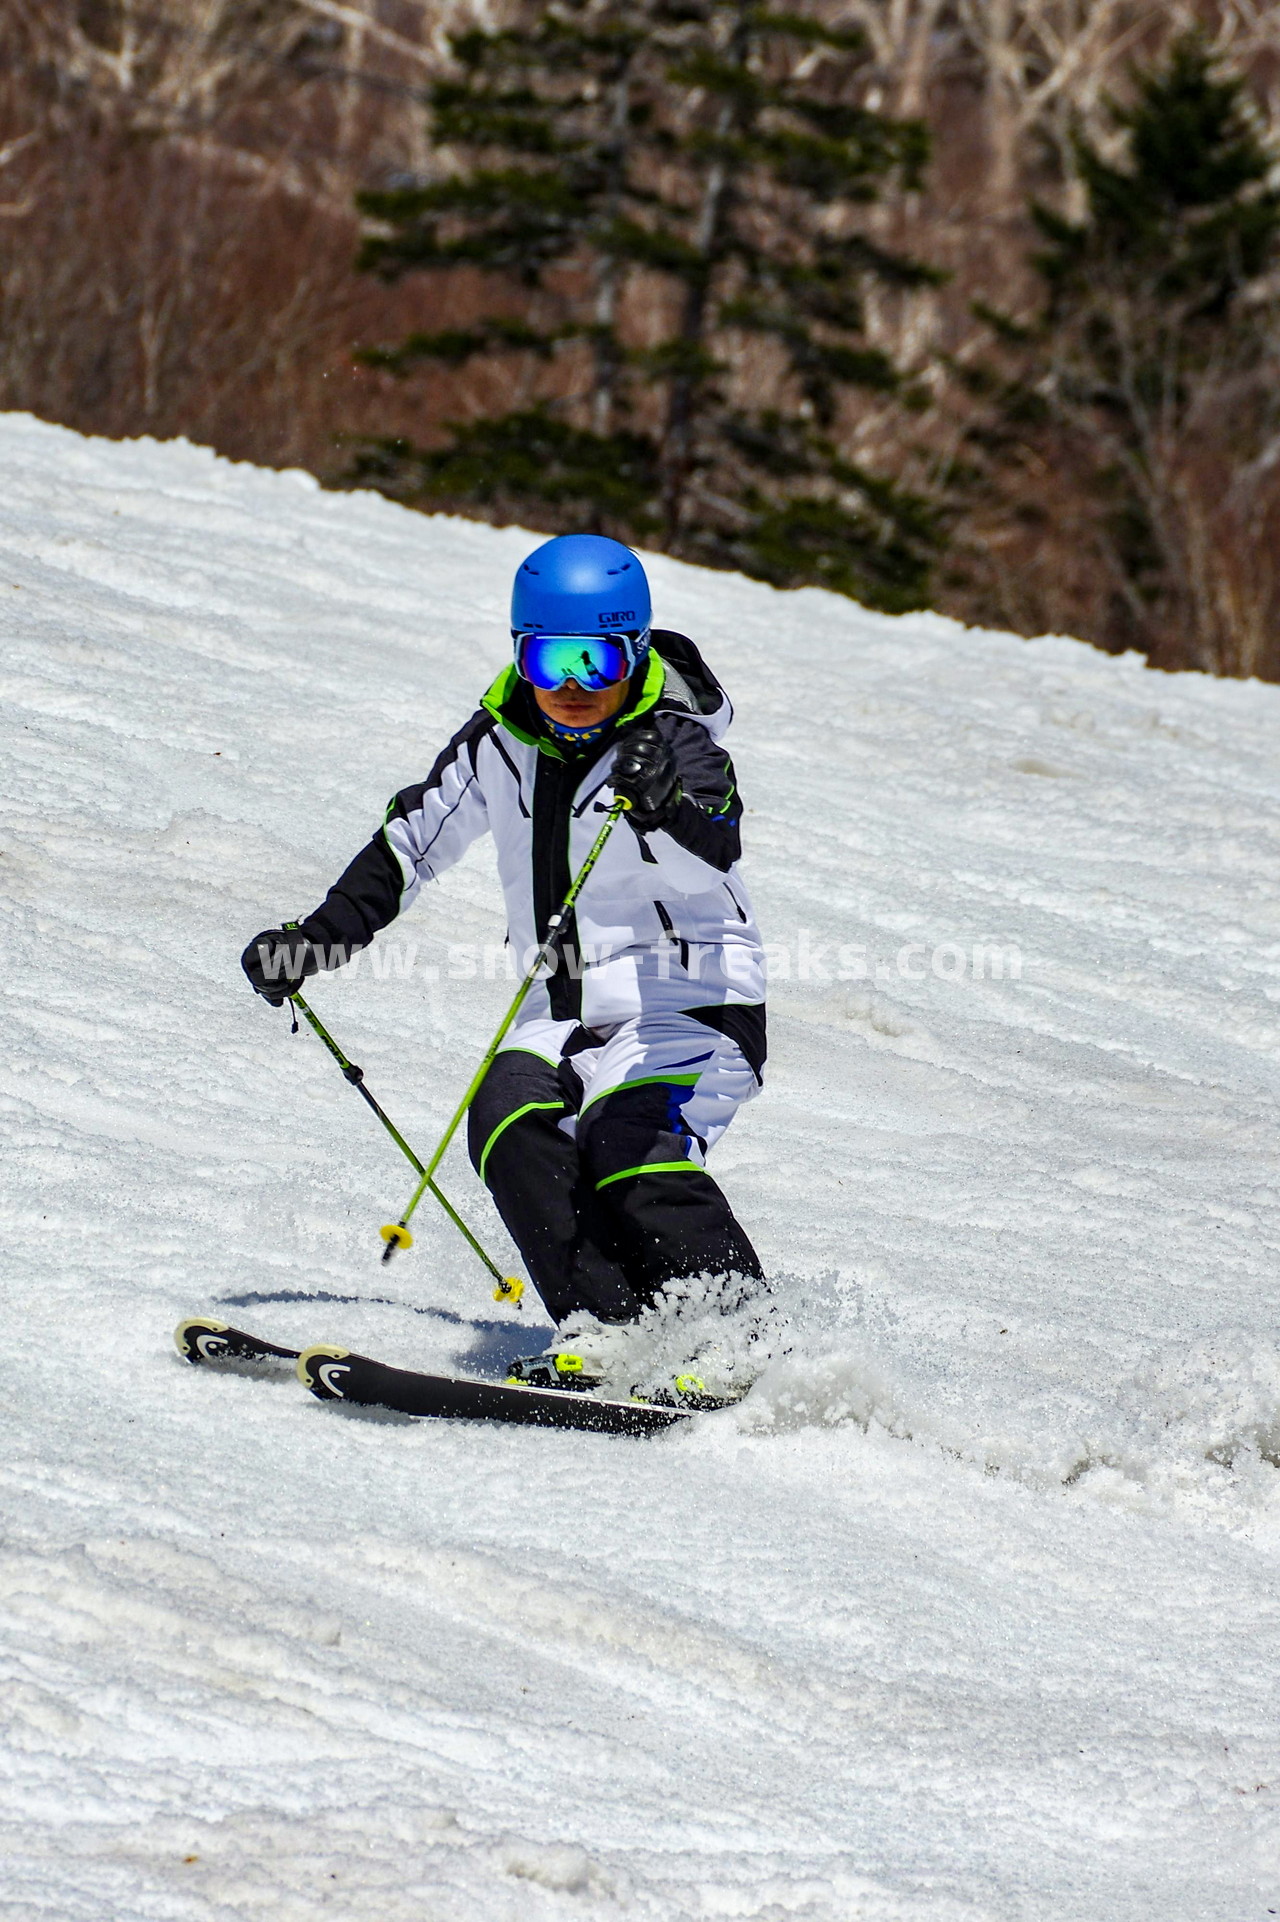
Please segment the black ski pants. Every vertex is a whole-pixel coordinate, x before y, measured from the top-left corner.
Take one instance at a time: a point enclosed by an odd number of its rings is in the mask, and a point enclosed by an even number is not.
[[[666,1282],[700,1274],[733,1278],[732,1300],[742,1295],[742,1284],[763,1279],[759,1259],[718,1185],[699,1163],[706,1143],[692,1131],[700,1112],[693,1094],[698,1074],[641,1075],[599,1094],[580,1070],[601,1045],[601,1037],[579,1027],[566,1037],[560,1061],[510,1045],[496,1057],[469,1110],[469,1153],[555,1322],[580,1309],[612,1323],[632,1319],[653,1301]],[[707,1057],[719,1068],[735,1044],[703,1027]],[[576,1116],[572,1133],[561,1124]]]

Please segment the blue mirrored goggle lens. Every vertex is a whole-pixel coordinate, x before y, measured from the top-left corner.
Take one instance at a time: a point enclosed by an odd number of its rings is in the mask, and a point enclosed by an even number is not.
[[[521,636],[517,642],[516,663],[519,674],[534,685],[548,691],[557,690],[572,678],[582,689],[591,691],[618,684],[628,677],[635,663],[634,647],[626,636],[586,635],[555,635],[534,633]]]

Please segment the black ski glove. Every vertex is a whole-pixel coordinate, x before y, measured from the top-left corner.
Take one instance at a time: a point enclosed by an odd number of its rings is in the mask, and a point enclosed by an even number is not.
[[[320,963],[311,942],[299,929],[274,928],[266,930],[254,937],[242,954],[241,965],[255,991],[276,1007],[282,1006],[291,991],[300,986],[303,980],[319,971]]]
[[[614,794],[631,802],[626,818],[638,832],[648,832],[668,826],[675,817],[682,797],[674,753],[670,745],[654,727],[640,726],[626,731],[621,737],[616,751],[612,780]]]

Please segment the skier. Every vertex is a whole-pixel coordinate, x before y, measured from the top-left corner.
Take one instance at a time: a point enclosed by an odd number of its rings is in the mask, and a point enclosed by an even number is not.
[[[739,1107],[759,1090],[766,1053],[763,954],[750,902],[739,873],[741,800],[722,740],[733,710],[689,638],[651,626],[650,588],[638,556],[600,535],[567,535],[545,542],[517,569],[510,616],[515,658],[440,755],[425,782],[397,793],[380,828],[310,916],[254,937],[241,960],[253,988],[275,1006],[317,970],[335,967],[363,947],[488,828],[495,840],[512,944],[522,967],[532,958],[614,799],[630,804],[580,895],[552,972],[532,989],[468,1111],[468,1151],[561,1334],[547,1353],[513,1364],[513,1377],[545,1385],[593,1385],[610,1373],[607,1339],[592,1346],[590,1332],[634,1322],[671,1282],[702,1275],[720,1278],[720,1306],[732,1309],[763,1283],[758,1257],[704,1161]]]

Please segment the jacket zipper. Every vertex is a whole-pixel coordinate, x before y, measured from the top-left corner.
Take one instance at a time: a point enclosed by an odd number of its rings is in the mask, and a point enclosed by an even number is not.
[[[667,941],[678,948],[682,967],[687,973],[689,962],[689,945],[687,940],[677,935],[673,922],[664,904],[656,899],[653,903]]]

